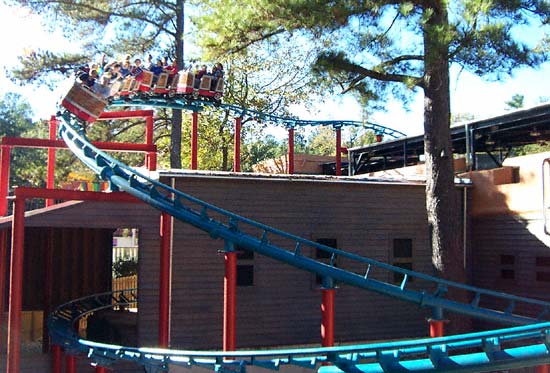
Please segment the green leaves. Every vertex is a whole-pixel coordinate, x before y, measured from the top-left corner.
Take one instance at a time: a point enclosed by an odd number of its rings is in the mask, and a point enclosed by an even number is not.
[[[85,64],[89,61],[87,56],[80,54],[56,54],[52,52],[43,50],[31,51],[27,56],[19,56],[20,67],[15,68],[12,72],[12,81],[20,83],[26,83],[42,82],[48,84],[52,87],[59,83],[59,79],[63,79],[68,77],[74,70],[78,66]]]
[[[281,36],[299,33],[321,48],[314,70],[318,75],[343,91],[361,91],[368,96],[374,96],[359,76],[388,83],[399,82],[409,88],[418,86],[424,71],[423,55],[428,54],[436,58],[448,59],[477,74],[497,77],[521,66],[536,66],[548,59],[548,23],[550,12],[550,3],[546,0],[519,0],[407,1],[324,1],[320,0],[300,1],[289,0],[257,1],[248,0],[236,3],[228,0],[210,0],[205,2],[205,12],[195,18],[200,29],[207,33],[202,46],[214,55],[243,50],[256,43],[271,42],[275,45]],[[526,42],[517,28],[522,25],[542,26],[539,40]]]
[[[47,125],[40,123],[33,123],[31,119],[32,112],[28,102],[21,96],[17,94],[9,93],[0,99],[0,138],[5,136],[14,137],[37,137],[37,135],[47,135]],[[45,186],[46,162],[46,155],[45,150],[27,149],[17,147],[12,149],[11,154],[10,180],[9,184],[12,191],[15,186]]]

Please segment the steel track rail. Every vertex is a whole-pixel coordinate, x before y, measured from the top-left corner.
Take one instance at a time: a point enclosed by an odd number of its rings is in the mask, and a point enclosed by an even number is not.
[[[246,108],[231,104],[216,103],[207,101],[195,100],[188,100],[178,97],[143,96],[130,99],[128,98],[115,100],[111,98],[110,107],[125,106],[143,106],[158,107],[187,110],[196,112],[200,112],[207,108],[228,110],[235,117],[248,117],[253,119],[278,125],[282,125],[288,128],[292,128],[308,126],[330,126],[334,128],[350,127],[358,127],[372,130],[377,134],[386,135],[394,139],[407,136],[406,134],[394,129],[370,122],[366,122],[346,120],[306,120],[295,118],[285,117],[272,114],[263,113],[254,109]]]
[[[348,347],[346,351],[351,357],[347,360],[333,350],[321,351],[315,349],[305,358],[309,367],[316,368],[319,362],[330,361],[334,365],[319,368],[327,373],[342,371],[393,371],[398,368],[405,371],[480,371],[486,367],[502,369],[520,364],[524,366],[540,364],[548,358],[548,331],[550,324],[529,325],[548,317],[550,303],[469,286],[411,271],[309,241],[219,208],[170,187],[139,173],[95,148],[87,139],[77,122],[68,111],[61,115],[60,134],[74,154],[105,180],[109,181],[113,190],[123,190],[159,209],[210,234],[214,238],[221,238],[231,245],[238,245],[299,268],[333,280],[439,310],[446,310],[490,321],[523,326],[518,328],[495,331],[488,335],[477,333],[453,337],[372,345]],[[215,368],[225,364],[253,365],[259,355],[266,354],[273,357],[272,351],[259,353],[221,353],[217,356],[200,353],[172,355],[171,350],[147,350],[97,344],[89,341],[75,340],[75,345],[99,351],[105,357],[113,353],[120,358],[126,358],[126,354],[139,356],[142,360],[147,353],[151,360],[160,360],[164,366],[169,363],[193,364],[213,358],[205,364]],[[312,248],[327,251],[333,259],[327,264],[302,254]],[[360,263],[365,271],[360,273],[335,265],[335,258],[345,258],[345,262]],[[507,348],[506,353],[500,353],[508,335],[511,340],[530,341],[535,340],[535,344]],[[479,347],[482,352],[470,353],[450,358],[449,351],[464,345],[468,348]],[[471,301],[466,303],[448,298],[448,292],[456,289],[469,294]],[[518,306],[538,309],[535,317],[513,313]],[[296,359],[304,353],[304,349],[293,350],[287,358],[290,364],[300,365]],[[271,358],[258,364],[274,368],[285,359]],[[498,301],[504,305],[500,310],[482,306],[485,300]],[[404,278],[398,285],[389,281],[395,272]],[[363,363],[352,356],[363,356],[372,360]],[[220,363],[225,358],[238,358],[238,360]],[[417,356],[412,360],[405,359],[411,355]]]
[[[230,352],[216,351],[198,351],[132,347],[98,343],[80,338],[75,331],[78,321],[89,314],[114,307],[127,306],[136,301],[135,289],[103,293],[77,299],[60,306],[49,316],[48,323],[52,342],[75,354],[79,353],[87,355],[94,363],[107,368],[119,360],[130,361],[143,366],[150,372],[166,371],[173,365],[189,367],[197,366],[219,372],[245,372],[246,367],[253,366],[276,370],[285,365],[293,365],[314,370],[323,373],[363,372],[426,372],[430,371],[447,372],[476,372],[500,369],[510,369],[545,364],[549,362],[550,322],[510,328],[445,337],[321,348],[272,349],[268,350],[246,350]]]

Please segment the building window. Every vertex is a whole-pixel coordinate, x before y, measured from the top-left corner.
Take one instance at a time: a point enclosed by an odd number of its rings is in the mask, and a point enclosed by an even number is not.
[[[237,271],[236,282],[237,286],[242,287],[254,286],[254,252],[239,246],[238,245],[235,249],[237,253]]]
[[[515,278],[515,265],[516,259],[515,255],[503,254],[504,255],[500,255],[500,278],[506,280],[514,280]]]
[[[413,240],[410,238],[394,238],[393,240],[392,255],[393,253],[392,263],[394,266],[409,270],[413,270]],[[393,272],[393,283],[400,284],[403,280],[403,274],[395,272]],[[412,278],[409,278],[409,282],[413,280]]]
[[[247,286],[253,286],[254,284],[254,266],[252,265],[244,265],[238,264],[237,267],[237,277],[236,281],[238,286],[242,287]]]
[[[545,257],[536,257],[536,279],[537,281],[546,282],[550,282],[550,257],[549,257],[543,256]]]
[[[329,264],[332,260],[333,265],[336,266],[336,261],[337,257],[332,255],[333,254],[328,251],[316,248],[315,251],[315,258],[317,261]],[[333,238],[323,238],[315,240],[315,242],[329,247],[337,249],[337,239]],[[322,276],[316,274],[315,279],[315,283],[316,287],[322,286]]]

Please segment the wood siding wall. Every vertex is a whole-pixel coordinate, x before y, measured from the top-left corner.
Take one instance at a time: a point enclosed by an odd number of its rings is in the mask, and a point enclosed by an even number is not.
[[[52,289],[52,296],[67,300],[76,298],[72,290],[84,291],[85,278],[94,278],[98,281],[108,281],[101,291],[110,291],[111,273],[110,265],[101,270],[92,268],[88,261],[88,255],[101,255],[98,251],[92,250],[100,244],[88,233],[96,229],[112,230],[124,227],[139,228],[139,280],[140,298],[138,320],[138,331],[141,345],[156,345],[158,336],[159,240],[159,230],[160,212],[142,203],[73,202],[58,205],[40,212],[32,212],[26,219],[26,247],[35,240],[41,241],[40,237],[32,237],[35,227],[52,227],[57,234],[56,240],[66,247],[65,254],[56,255],[60,276],[67,271],[72,271],[79,275],[76,281],[70,281],[63,276],[67,286],[57,285]],[[33,260],[38,267],[43,259],[29,254],[33,251],[28,251],[24,254],[28,260]],[[24,288],[29,290],[32,285],[25,281]],[[111,248],[112,241],[103,244]],[[9,224],[3,224],[3,229]]]
[[[542,214],[531,214],[529,215],[510,215],[479,217],[472,220],[472,235],[473,268],[472,273],[474,285],[518,295],[550,301],[550,237],[544,233]],[[523,309],[516,309],[518,313],[530,311]],[[530,313],[534,316],[534,310]]]
[[[413,243],[413,269],[430,274],[431,264],[423,185],[355,182],[297,180],[278,178],[252,178],[184,176],[177,178],[176,188],[228,210],[311,240],[336,239],[339,248],[385,262],[392,262],[393,238],[411,238]],[[254,286],[238,287],[237,306],[237,348],[263,346],[320,343],[321,293],[315,282],[315,276],[256,254],[253,260],[246,262],[254,264]],[[222,348],[223,285],[224,267],[223,252],[224,242],[177,220],[173,230],[173,245],[171,345],[176,348]],[[159,212],[143,204],[85,202],[65,204],[27,218],[26,227],[41,226],[65,228],[79,227],[111,229],[122,227],[139,228],[139,304],[138,325],[140,346],[155,346],[158,340],[159,240]],[[427,318],[430,311],[395,299],[341,285],[336,292],[336,342],[427,336],[428,331]],[[410,286],[421,288],[422,284],[414,283]],[[367,270],[358,266],[358,273]]]
[[[52,309],[66,302],[86,295],[108,291],[110,287],[112,240],[113,229],[61,228],[28,227],[26,231],[25,239],[24,284],[23,310],[43,310],[44,302],[49,299],[49,306],[45,309]],[[51,271],[47,271],[48,262],[51,266]]]
[[[393,238],[411,238],[413,242],[414,270],[430,273],[431,259],[425,210],[424,187],[420,185],[401,185],[346,182],[323,182],[259,179],[177,177],[176,188],[208,202],[247,217],[308,239],[336,238],[339,248],[386,262],[390,261]],[[315,276],[255,254],[254,260],[254,286],[237,288],[237,344],[239,348],[257,346],[320,343],[320,311],[321,293],[315,284]],[[174,348],[222,348],[223,286],[224,266],[223,252],[224,243],[186,224],[176,221],[174,227],[173,271],[171,343]],[[429,311],[400,301],[369,292],[343,286],[336,293],[336,342],[419,336],[427,336],[428,328],[425,319]],[[357,268],[360,273],[367,268]]]

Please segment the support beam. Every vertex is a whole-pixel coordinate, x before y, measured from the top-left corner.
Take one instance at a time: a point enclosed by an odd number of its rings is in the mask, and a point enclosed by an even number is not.
[[[443,313],[443,309],[435,306],[432,310],[432,317],[428,319],[429,327],[429,334],[431,338],[442,337],[444,336],[444,324],[449,322],[444,317]]]
[[[78,191],[59,189],[31,188],[33,187],[19,187],[15,189],[15,198],[38,198],[47,199],[49,198],[68,201],[68,200],[83,201],[109,202],[136,203],[142,203],[142,201],[135,197],[125,192],[114,192],[106,193],[86,191]]]
[[[322,301],[321,308],[322,318],[321,329],[322,347],[330,347],[334,346],[334,308],[335,288],[322,288]]]
[[[235,351],[236,347],[236,288],[237,266],[237,254],[230,244],[230,250],[226,250],[224,258],[225,265],[224,288],[224,307],[223,340],[223,351]]]
[[[235,118],[234,141],[234,145],[233,168],[233,172],[241,172],[241,164],[240,160],[241,152],[241,133],[242,121],[242,117]]]
[[[429,333],[431,338],[442,337],[444,336],[444,324],[447,320],[441,320],[429,319]]]
[[[294,128],[288,128],[288,174],[294,174]]]
[[[10,281],[8,327],[7,356],[6,373],[20,372],[21,319],[22,303],[23,281],[24,245],[24,226],[25,198],[15,198],[14,203],[14,210],[12,226],[12,247],[10,267]]]
[[[76,373],[76,357],[73,355],[66,354],[65,357],[65,373]]]
[[[54,269],[54,229],[50,226],[47,231],[48,237],[46,247],[44,254],[45,261],[43,283],[44,288],[43,305],[43,324],[42,331],[43,335],[42,346],[42,352],[46,354],[49,350],[49,340],[48,318],[51,311],[53,287]]]
[[[55,170],[56,152],[56,148],[48,148],[47,173],[47,178],[46,187],[52,190],[55,186]],[[57,120],[56,116],[52,115],[50,119],[49,126],[49,140],[55,141],[57,137]],[[53,205],[56,202],[52,199],[46,199],[46,207]]]
[[[144,118],[153,117],[155,111],[151,110],[130,110],[126,111],[121,111],[105,112],[101,113],[97,120],[125,119]]]
[[[342,160],[341,154],[342,154],[341,133],[341,128],[340,127],[336,128],[335,127],[336,137],[336,154],[335,171],[335,175],[337,176],[341,176]]]
[[[154,141],[153,137],[154,129],[154,119],[152,115],[146,117],[146,145],[152,147],[154,146]],[[145,164],[146,168],[150,171],[156,171],[157,163],[157,151],[150,151],[146,153],[146,160]]]
[[[191,169],[193,170],[197,170],[198,168],[198,112],[192,112],[192,121],[191,144]]]
[[[17,147],[40,148],[48,148],[67,149],[67,146],[63,140],[55,140],[32,138],[2,137],[0,143],[0,145],[6,146]],[[157,150],[156,145],[130,143],[108,142],[90,141],[97,148],[101,150],[110,151],[135,152],[156,152]]]
[[[8,243],[8,236],[9,231],[6,229],[0,229],[0,325],[3,326],[4,320],[5,299],[6,281],[6,272],[7,268],[6,263],[7,263]],[[4,341],[2,338],[0,341],[0,350],[4,351],[3,350],[4,346]]]
[[[63,365],[63,356],[62,347],[59,345],[55,345],[55,344],[51,346],[51,359],[52,373],[62,373]]]
[[[171,261],[172,239],[172,231],[173,217],[162,211],[160,218],[160,232],[161,240],[160,261],[159,306],[159,329],[158,333],[159,337],[159,346],[162,348],[169,348],[170,342],[170,324],[171,286]]]
[[[2,145],[0,148],[0,216],[4,216],[7,215],[8,209],[8,201],[7,199],[9,190],[10,168],[10,163],[11,147]]]

